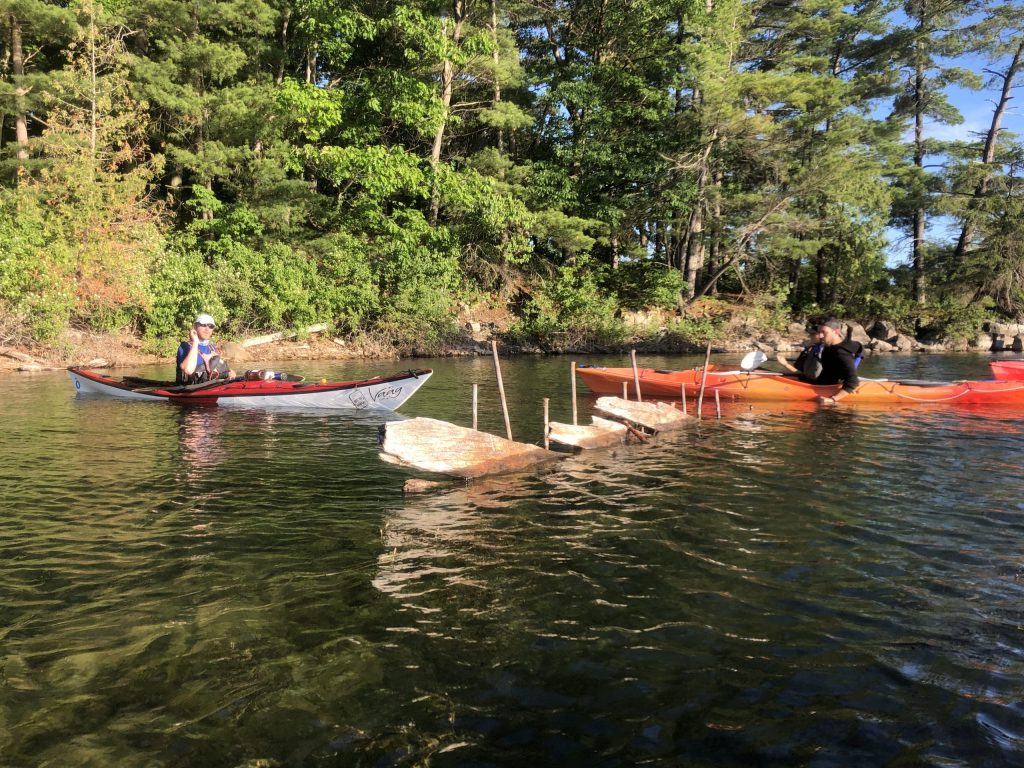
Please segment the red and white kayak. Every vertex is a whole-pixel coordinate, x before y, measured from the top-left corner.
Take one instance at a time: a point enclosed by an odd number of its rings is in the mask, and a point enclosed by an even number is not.
[[[998,361],[994,360],[990,362],[990,368],[995,379],[1009,381],[1017,381],[1024,380],[1024,360],[1006,360]]]
[[[412,370],[390,376],[355,381],[311,383],[291,380],[249,380],[238,378],[186,385],[129,377],[116,379],[77,367],[70,367],[68,373],[79,395],[103,396],[140,400],[211,405],[255,407],[280,407],[395,410],[408,400],[432,375],[431,369]]]
[[[710,365],[705,379],[702,368],[680,371],[638,369],[637,374],[642,396],[680,399],[684,390],[687,397],[696,396],[703,378],[706,394],[718,393],[722,400],[757,401],[814,401],[821,397],[831,397],[839,391],[840,385],[814,385],[795,377],[767,371],[723,370]],[[859,387],[843,403],[905,404],[920,403],[951,404],[996,404],[1024,406],[1024,381],[974,381],[940,382],[912,380],[861,379]],[[597,394],[622,394],[624,384],[627,397],[635,397],[633,370],[629,368],[606,368],[581,366],[576,368],[578,375]]]

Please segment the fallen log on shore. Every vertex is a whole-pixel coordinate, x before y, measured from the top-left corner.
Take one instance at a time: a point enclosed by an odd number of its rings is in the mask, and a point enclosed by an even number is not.
[[[520,443],[438,420],[420,417],[407,420],[388,422],[380,427],[381,459],[390,463],[436,473],[469,479],[491,474],[518,470],[560,458],[561,455],[538,446]]]
[[[260,345],[298,336],[299,331],[284,331],[247,339],[240,342],[240,345],[244,348]],[[307,334],[323,333],[329,327],[325,324],[315,324],[302,329],[302,333]]]

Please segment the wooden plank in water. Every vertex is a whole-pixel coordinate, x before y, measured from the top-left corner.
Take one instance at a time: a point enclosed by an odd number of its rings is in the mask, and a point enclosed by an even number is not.
[[[552,442],[576,448],[589,449],[607,447],[623,443],[626,439],[628,432],[626,425],[613,421],[592,416],[593,424],[589,426],[585,425],[573,425],[556,422],[549,422],[549,438]]]
[[[595,409],[603,413],[641,426],[656,431],[666,431],[683,427],[693,421],[694,417],[685,414],[669,404],[660,402],[656,403],[631,401],[616,397],[606,396],[598,398]]]
[[[562,456],[534,445],[524,444],[430,418],[415,418],[407,420],[388,422],[380,427],[382,451],[379,455],[381,460],[426,471],[469,479],[496,473],[518,470]]]

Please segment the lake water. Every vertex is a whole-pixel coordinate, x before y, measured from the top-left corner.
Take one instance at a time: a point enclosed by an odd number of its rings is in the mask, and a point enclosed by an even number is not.
[[[64,372],[0,376],[0,766],[637,766],[1024,766],[1024,414],[984,408],[726,407],[722,416],[649,444],[575,456],[541,470],[404,497],[405,471],[378,459],[377,428],[389,415],[217,409],[77,398]],[[470,425],[471,382],[481,384],[480,428],[504,434],[490,360],[484,359],[290,364],[285,369],[314,378],[357,378],[424,365],[437,373],[402,411]],[[552,419],[570,421],[568,357],[503,360],[514,436],[530,443],[542,439],[542,397],[552,398]],[[869,358],[862,373],[920,378],[986,378],[987,358],[976,356]],[[690,367],[698,358],[640,358],[653,367]],[[587,421],[593,400],[580,384],[580,416]],[[170,366],[117,373],[170,374]],[[580,361],[628,364],[620,357]]]

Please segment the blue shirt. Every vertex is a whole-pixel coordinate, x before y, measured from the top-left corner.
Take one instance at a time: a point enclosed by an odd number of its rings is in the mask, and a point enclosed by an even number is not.
[[[206,360],[210,357],[216,354],[216,349],[214,344],[209,341],[199,341],[198,346],[198,353],[196,370],[192,374],[206,370]],[[187,375],[181,370],[181,364],[187,356],[191,348],[191,343],[186,341],[181,343],[178,349],[176,357],[176,380],[183,382]]]

